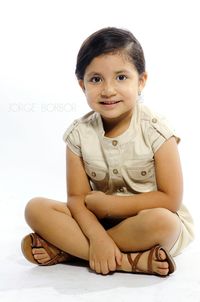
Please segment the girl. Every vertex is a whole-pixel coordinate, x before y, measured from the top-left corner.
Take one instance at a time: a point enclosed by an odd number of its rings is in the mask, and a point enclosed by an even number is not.
[[[189,213],[182,203],[182,179],[181,166],[177,146],[179,139],[163,120],[138,101],[147,79],[144,55],[141,45],[129,31],[112,27],[99,30],[86,39],[81,47],[77,57],[76,76],[92,111],[74,122],[64,134],[64,140],[67,144],[66,152],[67,164],[67,203],[39,197],[32,199],[28,204],[25,211],[25,215],[27,222],[34,232],[26,236],[22,241],[22,250],[24,255],[29,261],[41,265],[49,265],[63,262],[75,257],[87,260],[91,269],[98,273],[107,274],[113,271],[121,271],[151,274],[166,276],[175,271],[175,264],[173,257],[180,253],[189,243],[193,238],[192,219]]]

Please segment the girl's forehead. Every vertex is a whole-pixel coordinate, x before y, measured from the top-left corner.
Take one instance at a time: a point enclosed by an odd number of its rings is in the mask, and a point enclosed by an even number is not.
[[[135,67],[129,56],[123,52],[115,52],[113,53],[109,53],[103,54],[93,58],[93,59],[87,67],[86,70],[86,74],[89,70],[90,71],[95,68],[102,69],[106,67],[107,68],[120,68],[122,69],[126,67],[127,68],[136,70],[135,69]]]

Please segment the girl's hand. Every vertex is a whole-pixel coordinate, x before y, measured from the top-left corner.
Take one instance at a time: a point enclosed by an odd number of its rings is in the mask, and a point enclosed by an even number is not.
[[[104,238],[98,238],[90,241],[89,261],[90,267],[93,270],[97,273],[106,274],[107,274],[116,270],[118,264],[120,267],[122,260],[122,255],[120,251],[112,239],[108,236]]]
[[[86,195],[85,200],[85,204],[88,209],[95,214],[96,217],[100,219],[104,218],[108,216],[109,216],[109,202],[108,198],[109,196],[104,193],[100,191],[91,191],[90,193]]]

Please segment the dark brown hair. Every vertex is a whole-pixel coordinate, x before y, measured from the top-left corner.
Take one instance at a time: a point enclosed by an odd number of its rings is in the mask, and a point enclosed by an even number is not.
[[[139,75],[145,72],[145,60],[143,50],[139,42],[130,31],[113,27],[108,27],[99,30],[95,32],[86,39],[83,43],[78,53],[75,73],[78,79],[83,79],[85,72],[87,67],[95,57],[108,53],[123,52],[125,53],[134,65]]]

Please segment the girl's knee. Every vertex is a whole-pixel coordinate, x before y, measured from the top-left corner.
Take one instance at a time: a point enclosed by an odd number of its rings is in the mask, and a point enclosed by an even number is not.
[[[144,221],[146,221],[146,226],[152,228],[156,228],[154,229],[158,232],[159,230],[169,232],[171,232],[175,230],[180,227],[180,222],[178,217],[177,214],[173,213],[167,209],[163,208],[154,208],[156,209],[151,209],[145,210],[140,212],[139,215],[143,216]]]
[[[49,199],[40,197],[36,197],[32,199],[31,199],[26,206],[25,211],[25,218],[28,224],[32,224],[34,221],[34,223],[43,218],[41,217],[48,215],[49,211],[56,211],[71,216],[71,214],[65,203],[54,200]]]
[[[28,223],[32,220],[38,217],[38,215],[42,212],[46,202],[45,198],[37,197],[33,198],[27,203],[25,210],[25,218]]]

